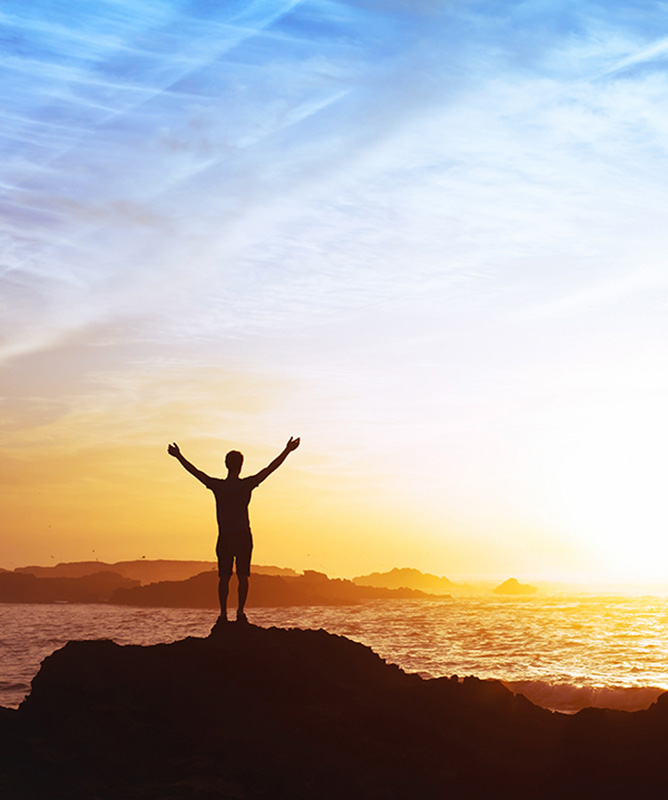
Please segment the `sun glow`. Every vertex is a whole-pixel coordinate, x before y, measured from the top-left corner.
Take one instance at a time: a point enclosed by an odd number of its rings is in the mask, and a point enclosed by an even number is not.
[[[601,570],[615,576],[638,580],[665,577],[668,560],[668,504],[665,499],[668,482],[668,427],[663,410],[648,403],[637,404],[621,403],[613,409],[602,411],[565,437],[554,460],[553,478],[556,502],[552,509],[564,529],[586,544],[598,558]]]

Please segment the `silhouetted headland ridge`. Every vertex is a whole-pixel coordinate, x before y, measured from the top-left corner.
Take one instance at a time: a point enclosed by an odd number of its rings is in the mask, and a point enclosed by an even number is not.
[[[59,602],[82,603],[106,603],[144,607],[170,607],[215,608],[219,605],[217,574],[213,568],[178,580],[159,580],[143,585],[138,578],[134,579],[112,571],[94,571],[95,562],[88,562],[83,568],[73,564],[63,570],[44,568],[39,570],[37,575],[25,568],[20,571],[0,572],[0,602],[21,603],[46,603]],[[253,589],[248,602],[250,607],[276,607],[308,605],[345,605],[380,599],[433,599],[433,595],[414,589],[390,589],[382,587],[358,586],[350,580],[328,578],[324,573],[308,570],[300,575],[292,570],[272,567],[259,567],[252,577]],[[135,561],[125,574],[144,575]],[[170,565],[167,573],[182,574],[181,568]],[[152,568],[148,574],[161,574]],[[185,562],[190,565],[207,562]],[[94,569],[90,575],[86,569]]]

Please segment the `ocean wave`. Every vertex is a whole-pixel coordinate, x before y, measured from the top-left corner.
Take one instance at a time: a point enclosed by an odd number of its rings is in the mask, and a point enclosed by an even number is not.
[[[30,682],[18,681],[20,682],[12,681],[0,680],[0,691],[5,690],[26,689],[30,688]]]
[[[605,687],[579,686],[561,683],[549,683],[541,681],[503,681],[504,685],[515,694],[521,694],[534,704],[550,710],[568,714],[572,714],[589,707],[633,712],[648,709],[665,690],[657,687],[623,687],[619,686]]]

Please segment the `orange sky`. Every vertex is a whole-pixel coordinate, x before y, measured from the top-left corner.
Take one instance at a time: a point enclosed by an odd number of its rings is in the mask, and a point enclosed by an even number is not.
[[[250,510],[256,541],[255,561],[348,576],[405,565],[447,575],[601,576],[660,577],[667,544],[656,532],[665,517],[661,493],[665,469],[660,447],[667,434],[658,402],[643,404],[643,417],[634,410],[637,399],[633,385],[606,402],[591,389],[589,397],[514,401],[479,397],[471,402],[420,392],[414,365],[383,376],[384,386],[374,389],[372,371],[345,380],[342,373],[323,376],[315,383],[274,374],[258,376],[199,367],[144,369],[141,364],[91,380],[86,390],[71,394],[60,384],[48,386],[34,408],[14,404],[14,430],[8,427],[0,461],[4,486],[0,564],[6,566],[95,558],[106,561],[137,558],[212,559],[216,532],[212,496],[166,454],[167,442],[178,441],[185,455],[205,472],[222,477],[224,453],[233,447],[246,453],[245,474],[259,470],[281,450],[289,435],[301,435],[303,444],[256,493]],[[25,358],[22,363],[30,380],[40,382],[39,371]],[[19,387],[23,378],[20,359],[9,365]],[[62,360],[67,373],[67,347],[45,355]],[[404,374],[414,378],[402,386]]]
[[[18,48],[0,61],[6,115],[0,176],[5,196],[0,273],[0,567],[85,559],[212,558],[215,538],[213,499],[164,452],[172,440],[203,470],[220,476],[226,450],[241,449],[249,472],[268,464],[292,434],[304,444],[255,496],[251,511],[258,562],[349,576],[403,565],[449,575],[668,579],[668,453],[667,196],[662,168],[668,110],[661,12],[594,4],[461,4],[317,5],[306,0],[182,7],[168,2],[150,8],[121,2],[70,4],[65,22],[52,4],[24,3],[8,21]]]
[[[227,449],[238,448],[246,453],[245,474],[259,470],[281,450],[288,433],[302,436],[303,444],[255,494],[250,511],[256,540],[255,561],[348,576],[405,564],[443,574],[560,574],[587,570],[581,544],[567,538],[541,506],[542,476],[523,466],[512,442],[479,430],[451,431],[446,435],[454,451],[429,449],[422,432],[397,425],[397,439],[372,438],[373,422],[345,424],[338,410],[316,411],[306,412],[310,390],[292,410],[285,396],[299,402],[300,394],[277,383],[275,393],[229,375],[205,375],[199,372],[137,378],[101,391],[58,419],[21,431],[4,451],[2,463],[6,489],[3,516],[2,564],[6,566],[95,558],[106,561],[137,558],[212,559],[215,536],[213,496],[166,454],[166,443],[176,439],[191,462],[210,474],[224,476],[223,458]],[[224,436],[225,429],[245,434],[234,440]],[[222,412],[213,398],[227,397]],[[444,437],[443,429],[433,430],[434,437]]]

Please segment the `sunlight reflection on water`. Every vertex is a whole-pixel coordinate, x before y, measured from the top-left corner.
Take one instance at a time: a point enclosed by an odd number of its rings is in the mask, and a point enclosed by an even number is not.
[[[467,597],[432,601],[373,601],[354,606],[330,607],[250,608],[249,621],[261,626],[322,628],[370,646],[386,660],[425,677],[468,675],[514,682],[540,681],[544,683],[596,687],[668,687],[668,614],[664,597],[589,596],[567,597],[556,595],[530,598]],[[206,636],[217,616],[214,610],[188,609],[152,609],[99,605],[26,605],[0,604],[0,705],[16,706],[29,690],[29,684],[43,658],[72,639],[112,639],[120,644],[151,644],[174,641],[189,636]]]

